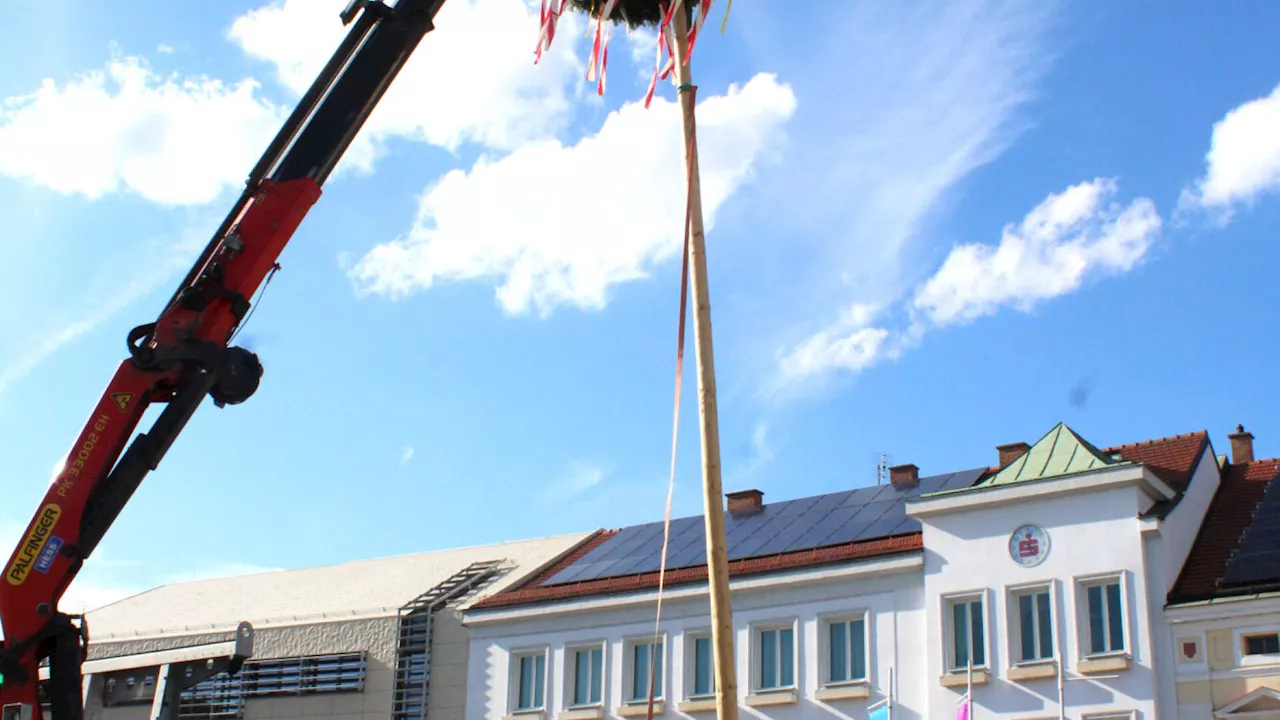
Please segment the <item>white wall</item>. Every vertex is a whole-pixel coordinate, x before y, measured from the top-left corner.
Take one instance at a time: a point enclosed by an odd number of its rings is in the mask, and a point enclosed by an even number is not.
[[[946,598],[955,593],[979,592],[984,599],[988,665],[993,673],[989,683],[974,688],[974,700],[985,716],[1016,717],[1056,716],[1059,707],[1056,677],[1012,681],[1008,676],[1014,654],[1011,629],[1016,621],[1016,608],[1008,594],[1012,587],[1050,580],[1054,626],[1061,648],[1066,654],[1065,666],[1073,675],[1084,641],[1087,607],[1076,583],[1079,579],[1102,573],[1122,573],[1129,668],[1116,679],[1066,682],[1066,702],[1071,718],[1095,710],[1137,709],[1143,719],[1155,718],[1152,697],[1155,685],[1150,656],[1151,638],[1144,553],[1137,515],[1148,504],[1135,487],[1122,487],[1099,490],[1080,489],[1071,494],[1027,499],[1016,503],[970,508],[950,514],[924,516],[925,586],[928,646],[926,682],[930,717],[948,717],[965,689],[942,686],[946,647],[943,607]],[[1012,560],[1008,548],[1011,533],[1022,524],[1036,524],[1048,532],[1051,550],[1040,565],[1026,569]]]
[[[909,572],[751,590],[734,589],[733,602],[737,683],[742,716],[786,720],[805,718],[867,718],[867,706],[885,698],[890,670],[899,662],[910,663],[923,645],[919,563]],[[492,625],[473,621],[482,615],[469,615],[471,644],[467,710],[467,720],[498,720],[510,714],[509,694],[514,679],[508,660],[511,651],[545,646],[548,652],[545,717],[553,718],[566,710],[567,678],[572,674],[566,649],[585,642],[606,641],[604,712],[615,717],[624,697],[624,639],[653,635],[656,605],[649,602],[639,606],[582,613],[538,616]],[[822,617],[865,609],[868,613],[868,665],[870,697],[822,701],[815,698],[820,682]],[[796,680],[800,696],[792,703],[762,707],[750,705],[753,674],[749,655],[755,623],[792,622],[796,632]],[[664,717],[714,718],[714,705],[708,711],[684,712],[677,707],[688,695],[685,633],[709,630],[709,602],[705,594],[695,598],[664,602],[662,629],[669,649],[663,665],[667,699]],[[915,701],[921,690],[918,679],[910,674],[899,679],[898,702],[895,719],[911,720],[922,717]]]
[[[1169,515],[1161,521],[1161,532],[1164,548],[1164,573],[1166,580],[1164,595],[1173,589],[1194,543],[1205,515],[1220,484],[1220,469],[1211,447],[1201,457],[1193,472],[1192,479],[1182,499]]]
[[[1160,522],[1157,531],[1147,533],[1147,562],[1152,582],[1148,608],[1153,626],[1153,667],[1158,683],[1156,709],[1159,717],[1172,716],[1177,712],[1177,649],[1170,635],[1163,611],[1170,592],[1176,583],[1194,544],[1202,523],[1220,484],[1221,470],[1210,445],[1198,460],[1184,495],[1175,508]]]

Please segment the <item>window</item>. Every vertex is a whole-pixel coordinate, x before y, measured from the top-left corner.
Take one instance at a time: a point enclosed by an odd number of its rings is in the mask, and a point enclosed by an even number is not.
[[[1124,616],[1120,578],[1114,577],[1105,580],[1090,582],[1085,587],[1087,614],[1087,655],[1098,655],[1125,651],[1124,624]]]
[[[329,655],[247,661],[240,671],[240,681],[247,696],[251,697],[306,694],[324,692],[359,691],[363,689],[366,669],[366,658],[364,653],[346,653]]]
[[[789,626],[760,629],[756,635],[757,657],[757,688],[761,690],[777,690],[793,688],[795,684],[794,673],[795,648],[794,643],[794,628]]]
[[[1238,667],[1274,666],[1280,663],[1280,628],[1272,624],[1236,628],[1233,633],[1235,647],[1234,660]]]
[[[598,646],[577,648],[569,651],[572,665],[570,704],[574,707],[598,705],[602,700],[603,678],[603,646]]]
[[[367,667],[367,655],[363,652],[333,654],[247,661],[236,675],[219,674],[183,691],[180,698],[181,717],[188,718],[242,717],[246,698],[302,695],[339,692],[358,692],[363,690]],[[133,688],[147,688],[154,692],[154,676],[146,676],[139,682],[129,682],[129,674],[136,671],[125,671],[108,678],[104,703],[110,705],[139,700],[138,696],[127,698],[120,696]]]
[[[712,638],[708,635],[699,634],[688,636],[690,651],[689,665],[692,669],[689,685],[691,690],[688,694],[690,699],[708,698],[715,695],[714,651],[712,644]]]
[[[1271,631],[1271,633],[1249,634],[1243,636],[1243,649],[1244,655],[1249,656],[1275,655],[1280,654],[1280,634]]]
[[[827,646],[826,685],[836,685],[867,680],[867,626],[865,616],[846,619],[834,619],[827,622],[826,642]]]
[[[540,651],[535,653],[522,653],[514,656],[516,667],[515,690],[515,697],[514,706],[516,711],[531,711],[542,710],[544,703],[545,673],[545,653]]]
[[[981,596],[964,597],[948,600],[946,618],[948,637],[948,652],[947,663],[949,671],[963,671],[971,666],[975,668],[986,666],[984,602]]]
[[[1015,616],[1012,624],[1016,634],[1014,651],[1018,662],[1029,663],[1052,659],[1054,655],[1054,637],[1051,587],[1044,586],[1032,589],[1019,589],[1012,594],[1011,610]]]
[[[650,640],[633,642],[628,651],[629,675],[628,702],[645,702],[649,696],[651,669],[653,681],[653,691],[655,700],[662,699],[664,675],[663,670],[664,657],[663,653],[664,643],[661,639],[656,641]]]

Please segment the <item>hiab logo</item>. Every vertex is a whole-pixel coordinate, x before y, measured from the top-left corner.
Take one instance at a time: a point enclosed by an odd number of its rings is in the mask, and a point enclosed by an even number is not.
[[[53,502],[44,506],[30,530],[16,557],[7,572],[7,579],[10,584],[16,586],[21,585],[28,576],[32,568],[41,557],[52,536],[52,532],[61,514],[61,507]],[[46,571],[48,563],[44,563]]]

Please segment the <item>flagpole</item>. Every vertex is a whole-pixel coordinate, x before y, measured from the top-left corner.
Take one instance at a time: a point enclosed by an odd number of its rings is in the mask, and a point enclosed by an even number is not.
[[[973,698],[972,693],[972,648],[967,662],[967,687],[966,692],[968,707],[968,716],[967,720],[974,720],[975,715]]]
[[[893,716],[894,704],[894,668],[890,666],[889,673],[889,691],[887,701],[888,713],[888,720],[892,720]]]
[[[1066,720],[1065,699],[1065,677],[1063,663],[1062,645],[1059,643],[1057,649],[1058,650],[1056,659],[1057,669],[1057,687],[1059,695],[1059,720]]]

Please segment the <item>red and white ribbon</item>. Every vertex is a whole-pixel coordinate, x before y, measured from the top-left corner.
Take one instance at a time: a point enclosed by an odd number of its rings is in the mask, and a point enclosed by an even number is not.
[[[694,21],[688,30],[686,58],[676,58],[676,46],[672,24],[674,13],[680,10],[684,0],[674,0],[669,7],[659,0],[662,18],[659,24],[654,72],[644,97],[644,106],[648,109],[655,93],[658,79],[666,80],[676,68],[676,63],[688,64],[713,0],[700,0]],[[619,0],[604,0],[604,5],[597,16],[596,25],[586,76],[588,82],[596,81],[598,95],[604,95],[609,43],[612,27],[605,28],[617,4]],[[540,33],[534,61],[536,65],[545,50],[549,49],[554,38],[557,21],[567,8],[569,0],[542,0],[540,15]],[[625,11],[620,9],[623,22],[627,22]]]
[[[598,16],[596,30],[586,76],[588,82],[595,80],[597,71],[599,72],[598,89],[598,95],[604,95],[604,78],[607,61],[607,49],[611,28],[607,31],[605,27],[618,0],[605,0],[605,3]]]

